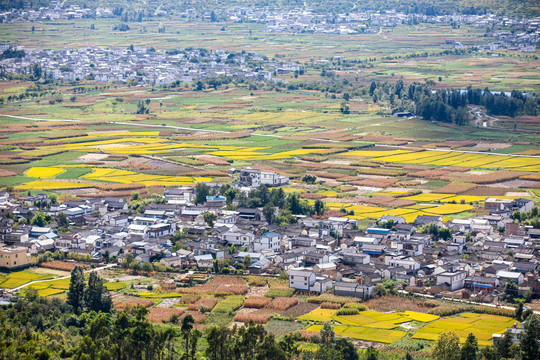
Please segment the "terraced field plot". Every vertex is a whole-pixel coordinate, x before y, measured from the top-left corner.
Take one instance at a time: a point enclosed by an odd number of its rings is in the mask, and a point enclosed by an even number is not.
[[[424,151],[414,151],[397,153],[398,149],[385,154],[385,151],[375,151],[370,156],[369,151],[356,151],[351,153],[354,155],[368,157],[371,161],[381,162],[411,164],[431,165],[440,166],[457,166],[475,168],[485,168],[489,169],[494,168],[501,169],[527,171],[531,171],[535,172],[540,171],[540,158],[534,157],[513,157],[501,155],[458,152],[428,150]]]
[[[4,276],[0,276],[0,287],[8,289],[13,289],[33,281],[43,280],[47,279],[51,279],[55,277],[54,275],[37,273],[27,270],[23,270],[25,271],[13,272],[8,275]]]
[[[463,313],[459,316],[455,317],[447,317],[433,322],[418,330],[413,337],[415,339],[436,340],[440,333],[446,330],[454,330],[460,338],[460,342],[464,343],[469,333],[473,333],[478,340],[479,345],[483,345],[487,346],[492,344],[492,338],[493,334],[501,334],[505,332],[507,328],[512,326],[516,321],[511,318],[502,316],[471,313]]]
[[[439,319],[439,316],[409,311],[398,313],[383,313],[369,310],[360,312],[358,315],[336,315],[336,310],[321,309],[319,308],[307,314],[297,317],[301,320],[309,320],[319,322],[335,321],[343,325],[334,325],[334,330],[337,334],[360,340],[380,342],[383,343],[392,343],[400,339],[406,335],[406,331],[396,330],[392,330],[400,326],[399,324],[411,321],[430,322]],[[320,332],[322,325],[313,325],[306,328],[306,331],[311,331]]]

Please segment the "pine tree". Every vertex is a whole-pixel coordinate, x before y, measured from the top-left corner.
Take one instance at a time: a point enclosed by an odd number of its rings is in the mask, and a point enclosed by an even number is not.
[[[521,358],[523,360],[535,360],[540,359],[540,318],[536,315],[532,315],[520,337],[520,341],[519,346]]]
[[[90,311],[97,311],[110,312],[112,304],[111,299],[106,288],[103,285],[103,279],[98,276],[96,272],[91,272],[89,277],[88,284],[84,291],[83,302],[86,309]]]
[[[461,360],[477,360],[478,343],[476,338],[474,334],[470,333],[467,338],[461,350]]]
[[[70,282],[69,289],[67,293],[67,303],[72,306],[75,312],[79,314],[82,310],[84,291],[86,285],[83,270],[81,266],[78,265],[74,267],[71,273],[71,277]]]

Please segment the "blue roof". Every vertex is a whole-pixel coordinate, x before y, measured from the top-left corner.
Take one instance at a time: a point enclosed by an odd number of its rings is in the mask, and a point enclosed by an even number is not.
[[[476,284],[472,284],[473,287],[489,288],[492,288],[492,286],[490,285]]]
[[[391,233],[389,232],[391,231],[390,229],[378,228],[367,228],[367,233],[385,234]]]
[[[207,196],[206,199],[208,201],[226,201],[226,198],[223,196]]]
[[[279,234],[274,232],[265,232],[267,233],[262,234],[262,236],[269,237],[279,236]]]
[[[370,250],[362,250],[362,252],[370,254],[380,254],[384,253],[382,251]]]

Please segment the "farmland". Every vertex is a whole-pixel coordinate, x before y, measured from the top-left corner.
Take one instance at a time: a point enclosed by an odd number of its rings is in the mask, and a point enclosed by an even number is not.
[[[392,345],[385,352],[391,353],[403,343],[414,341],[425,341],[425,349],[417,352],[417,356],[423,356],[442,331],[449,329],[454,330],[463,344],[469,333],[473,333],[481,346],[491,345],[493,334],[501,334],[516,321],[506,316],[464,311],[455,315],[442,317],[424,312],[407,310],[402,311],[384,312],[369,309],[357,299],[325,294],[321,296],[307,298],[300,293],[288,298],[282,297],[272,298],[246,294],[234,295],[246,291],[242,286],[248,281],[254,284],[280,283],[277,279],[249,276],[245,279],[237,277],[216,276],[192,287],[178,287],[171,285],[171,280],[180,275],[170,274],[166,276],[138,276],[136,280],[120,281],[127,274],[121,269],[110,269],[99,272],[109,281],[104,284],[112,294],[114,307],[119,311],[131,309],[136,306],[148,307],[148,321],[169,326],[175,315],[180,319],[189,314],[193,316],[198,329],[207,329],[216,324],[227,325],[234,323],[238,325],[250,321],[261,324],[278,337],[293,332],[298,332],[303,340],[301,348],[317,345],[309,341],[310,336],[319,333],[324,323],[331,323],[336,335],[371,344],[381,344]],[[37,282],[32,286],[40,296],[64,298],[69,285],[69,279]],[[384,298],[375,298],[373,304],[382,302],[389,306],[395,301],[409,303],[406,307],[421,309],[421,300],[413,298],[388,297]],[[47,275],[40,277],[30,271],[23,271],[9,275],[9,279],[47,279]],[[289,310],[305,305],[312,305],[316,308],[304,314],[291,317]],[[351,315],[339,314],[342,309],[356,310],[356,314]],[[453,303],[440,300],[438,306],[453,307]],[[336,305],[337,309],[323,308],[331,302]],[[154,291],[148,291],[151,285]]]
[[[357,135],[346,141],[336,141],[334,125],[335,121],[322,114],[323,120],[315,119],[303,128],[287,126],[287,117],[278,117],[284,124],[273,127],[274,131],[262,130],[250,114],[235,117],[234,113],[218,115],[213,112],[205,130],[227,129],[223,137],[238,132],[221,118],[234,118],[234,123],[241,124],[241,137],[218,140],[198,131],[194,126],[191,130],[141,131],[126,125],[80,120],[90,131],[87,135],[75,129],[66,137],[49,138],[57,125],[69,129],[81,125],[42,122],[6,117],[0,118],[11,130],[2,142],[8,145],[29,129],[33,131],[24,136],[24,148],[30,147],[34,150],[5,150],[0,156],[11,176],[0,177],[0,183],[20,191],[46,191],[89,196],[121,194],[130,189],[138,189],[142,194],[145,187],[193,186],[199,182],[228,181],[227,171],[229,167],[251,166],[282,172],[293,179],[293,185],[285,192],[298,192],[308,199],[323,199],[329,209],[337,210],[346,209],[356,219],[377,219],[383,215],[403,216],[408,222],[421,214],[440,215],[450,218],[475,211],[487,197],[510,198],[505,194],[520,191],[533,198],[538,184],[534,177],[540,169],[540,160],[534,155],[483,152],[476,149],[486,141],[456,142],[460,147],[430,149],[430,143],[418,147],[419,140],[409,139],[406,146],[380,144],[380,140],[371,136]],[[302,175],[311,173],[327,183],[317,189],[301,182]],[[183,102],[183,116],[201,116]],[[232,99],[247,93],[239,88],[223,95]],[[146,119],[150,123],[177,124],[164,119]],[[311,161],[313,156],[324,156],[322,161]],[[499,189],[506,183],[510,184],[504,192]],[[197,97],[197,107],[205,107]],[[515,147],[516,152],[523,152],[524,147]],[[391,119],[396,123],[412,120]],[[428,186],[436,181],[441,184],[436,187]],[[287,165],[295,163],[294,169]]]
[[[536,21],[501,12],[518,0],[505,0],[502,5],[464,1],[438,3],[386,0],[400,9],[358,13],[380,0],[355,3],[351,12],[342,11],[344,3],[301,2],[155,2],[119,1],[82,4],[71,10],[50,9],[52,16],[39,17],[32,11],[1,12],[0,99],[0,248],[13,262],[0,275],[0,350],[24,358],[117,358],[268,359],[333,358],[330,347],[371,359],[430,359],[435,342],[445,330],[453,330],[462,345],[472,333],[483,351],[508,328],[535,317],[528,308],[537,289],[540,183],[540,82],[537,43],[540,27]],[[86,271],[110,263],[93,276],[75,274],[72,288],[67,274],[80,264]],[[515,6],[534,14],[539,8],[527,0]],[[452,14],[422,14],[459,4]],[[29,269],[18,270],[20,255],[26,252]],[[99,4],[102,16],[85,8]],[[479,14],[499,5],[499,14]],[[330,327],[337,339],[328,340]]]

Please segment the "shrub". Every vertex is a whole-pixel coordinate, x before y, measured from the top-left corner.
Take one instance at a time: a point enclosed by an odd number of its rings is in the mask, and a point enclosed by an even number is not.
[[[341,308],[343,309],[339,309],[336,313],[336,315],[358,315],[359,313],[359,309],[355,308]]]
[[[341,308],[341,304],[337,303],[329,302],[324,302],[322,303],[321,303],[320,307],[324,309],[339,309]]]
[[[255,286],[259,287],[266,286],[267,284],[266,280],[264,277],[258,276],[246,276],[246,280],[248,281],[249,286]]]
[[[283,288],[275,287],[277,288],[272,288],[267,291],[265,295],[267,297],[289,297],[294,294],[295,289],[289,288]]]
[[[368,307],[366,305],[358,303],[346,303],[345,305],[344,303],[344,308],[351,308],[356,309],[359,311],[364,311],[368,310]]]

